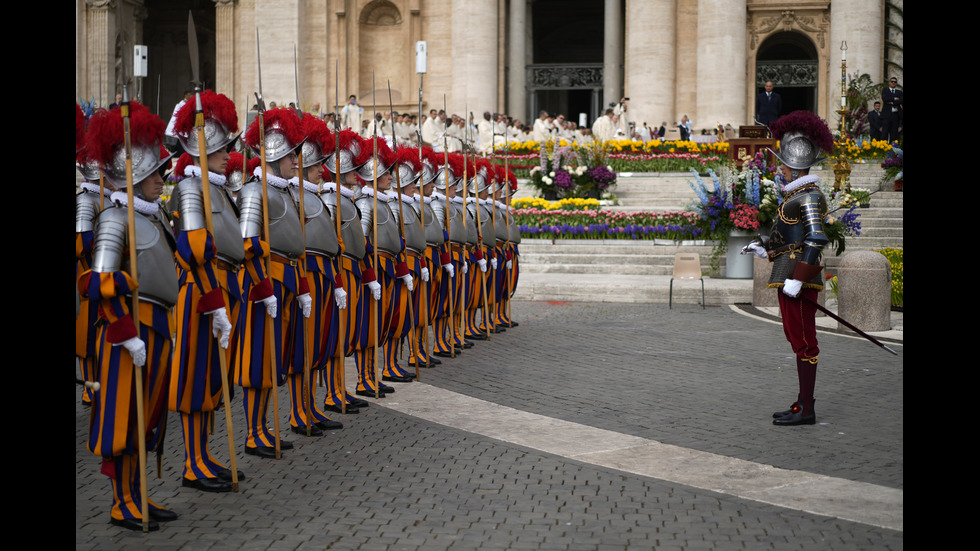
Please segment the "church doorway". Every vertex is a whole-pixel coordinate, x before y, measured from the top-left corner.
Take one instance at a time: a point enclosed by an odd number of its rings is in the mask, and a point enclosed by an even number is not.
[[[817,96],[819,77],[818,54],[815,46],[809,38],[802,34],[794,32],[782,32],[770,36],[760,46],[756,57],[755,94],[762,93],[767,81],[773,81],[775,91],[781,95],[783,107],[782,115],[798,110],[817,112]]]

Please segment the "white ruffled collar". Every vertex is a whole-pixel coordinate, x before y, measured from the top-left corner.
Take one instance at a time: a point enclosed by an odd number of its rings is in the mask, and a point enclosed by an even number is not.
[[[153,203],[142,199],[134,195],[134,210],[144,215],[154,215],[159,211],[161,200],[159,199]],[[124,207],[128,205],[128,195],[126,191],[114,191],[110,197],[112,201]]]
[[[271,173],[266,170],[266,177],[267,183],[279,189],[286,190],[289,186],[289,182],[285,179]],[[261,180],[262,176],[262,170],[261,166],[257,166],[253,172],[253,176]]]
[[[80,187],[84,190],[89,192],[98,194],[101,193],[107,197],[111,197],[112,191],[108,188],[100,188],[99,184],[95,184],[88,182],[82,182]]]
[[[212,172],[208,170],[209,183],[222,186],[226,183],[227,179],[225,175]],[[184,170],[184,176],[189,177],[195,177],[200,178],[202,174],[201,167],[194,165],[188,165]]]
[[[807,175],[801,177],[786,185],[783,189],[784,193],[789,193],[796,190],[805,185],[818,182],[820,178],[816,175]]]
[[[392,198],[384,192],[376,192],[373,188],[366,186],[361,186],[361,194],[371,197],[376,195],[379,201],[385,202],[389,202]]]
[[[450,200],[455,203],[459,204],[463,204],[464,202],[463,198],[458,196],[455,196],[450,199]]]
[[[310,192],[314,194],[319,194],[320,190],[318,185],[308,181],[303,180],[303,186],[305,190]],[[290,185],[297,187],[299,182],[299,177],[295,177],[289,180]]]

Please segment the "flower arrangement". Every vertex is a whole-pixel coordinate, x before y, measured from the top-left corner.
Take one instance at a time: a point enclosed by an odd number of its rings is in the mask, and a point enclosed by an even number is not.
[[[888,259],[891,269],[891,306],[898,308],[904,308],[904,248],[900,247],[887,247],[882,249],[872,249],[876,252],[879,252]]]
[[[577,210],[545,210],[531,207],[518,209],[513,214],[523,237],[532,238],[615,239],[663,239],[678,240],[703,239],[696,215],[689,212],[638,212],[602,211],[597,209]]]
[[[615,140],[585,144],[576,144],[563,140],[549,142],[552,148],[569,148],[579,155],[580,163],[589,167],[606,166],[613,172],[683,172],[692,168],[702,171],[708,168],[718,169],[726,164],[729,146],[726,142],[700,143],[689,141],[665,141],[657,139],[644,142],[628,140]],[[519,177],[533,178],[532,172],[535,165],[540,166],[541,150],[548,148],[547,144],[533,141],[521,142],[513,140],[496,146],[494,155],[498,164],[506,159],[510,168]]]
[[[759,208],[745,203],[735,205],[730,212],[729,216],[735,228],[742,231],[757,231],[761,225],[758,219]]]
[[[577,148],[558,142],[550,141],[541,145],[539,151],[539,164],[529,171],[529,184],[536,188],[545,199],[554,200],[560,197],[589,197],[597,199],[616,181],[616,175],[608,165],[596,163],[605,160],[605,151],[600,145],[587,148]]]

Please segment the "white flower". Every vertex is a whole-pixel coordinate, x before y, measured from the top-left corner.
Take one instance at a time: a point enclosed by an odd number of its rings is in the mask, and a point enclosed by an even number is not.
[[[542,177],[542,179],[546,184],[550,185],[554,182],[553,181],[551,178],[547,177]]]
[[[533,174],[541,170],[539,166],[535,166],[530,170],[530,174]]]
[[[555,172],[553,171],[552,170],[549,174],[550,177],[554,177],[555,176]]]

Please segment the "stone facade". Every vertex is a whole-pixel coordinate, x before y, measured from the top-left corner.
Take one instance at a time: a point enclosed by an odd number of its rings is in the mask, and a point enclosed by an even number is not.
[[[388,85],[394,110],[417,112],[420,77],[415,72],[415,43],[427,41],[428,69],[422,80],[424,110],[443,107],[443,96],[451,113],[497,111],[531,121],[534,109],[549,109],[527,85],[535,44],[532,0],[217,0],[197,17],[206,84],[236,100],[243,118],[259,86],[256,33],[260,42],[263,98],[282,104],[298,100],[303,108],[319,102],[322,111],[331,110],[337,94],[342,105],[349,94],[357,94],[368,115],[373,109],[388,111]],[[603,20],[589,23],[601,31],[601,85],[594,85],[589,117],[623,95],[631,97],[631,120],[656,125],[689,115],[695,128],[713,128],[719,124],[748,124],[754,116],[754,98],[766,79],[778,79],[776,90],[833,122],[840,102],[841,43],[847,41],[847,74],[868,73],[876,82],[886,79],[885,70],[901,77],[902,0],[603,0]],[[108,105],[130,70],[133,44],[143,44],[144,34],[154,40],[186,41],[186,8],[155,0],[76,0],[76,98],[94,99]],[[166,81],[157,91],[155,74],[130,90],[144,90],[144,102],[152,107],[159,98],[161,116],[167,117],[189,79],[186,48],[150,45],[151,64]],[[795,52],[796,59],[780,59],[780,52]]]

